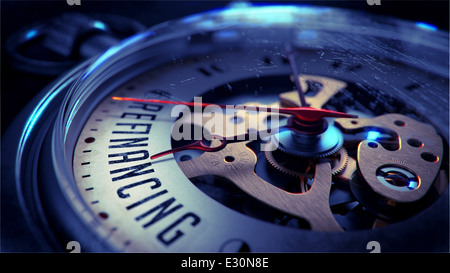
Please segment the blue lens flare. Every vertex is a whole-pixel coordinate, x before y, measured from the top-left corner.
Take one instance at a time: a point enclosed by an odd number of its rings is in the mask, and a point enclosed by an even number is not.
[[[32,29],[30,30],[25,34],[25,38],[28,40],[32,39],[37,36],[38,32],[36,29]]]
[[[369,131],[367,136],[367,140],[375,140],[379,138],[381,134],[380,132],[376,131]]]
[[[416,22],[416,26],[421,29],[423,30],[432,31],[436,31],[439,29],[435,26],[427,23],[421,22]]]
[[[198,28],[209,29],[218,26],[224,22],[231,24],[235,23],[236,24],[242,23],[264,25],[285,25],[306,20],[304,16],[313,16],[322,14],[327,12],[331,9],[324,7],[319,8],[306,5],[299,6],[291,5],[281,5],[266,3],[261,5],[256,3],[251,5],[244,3],[239,3],[231,5],[227,8],[215,10],[213,11],[217,17],[209,18],[204,14],[199,14],[187,17],[182,21],[187,24],[196,23]]]
[[[99,21],[94,21],[93,23],[93,27],[101,30],[106,31],[107,27],[103,22]]]
[[[418,182],[413,180],[410,180],[408,186],[406,186],[410,189],[416,189],[418,186]]]

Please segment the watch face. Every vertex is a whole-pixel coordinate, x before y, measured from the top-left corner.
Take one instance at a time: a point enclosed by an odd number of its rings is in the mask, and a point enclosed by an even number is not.
[[[52,250],[65,249],[69,241],[77,241],[85,251],[164,252],[347,252],[368,251],[369,242],[375,241],[382,251],[448,252],[448,86],[448,34],[422,24],[327,7],[235,5],[224,9],[194,15],[151,28],[128,39],[68,73],[47,90],[27,122],[19,140],[14,172],[24,210],[34,228],[46,231],[45,240]]]

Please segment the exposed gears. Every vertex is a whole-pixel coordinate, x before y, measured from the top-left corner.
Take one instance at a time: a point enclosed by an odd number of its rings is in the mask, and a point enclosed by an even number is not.
[[[336,175],[342,172],[345,168],[348,162],[348,153],[347,151],[343,146],[339,151],[325,158],[324,160],[330,160],[332,175]]]
[[[265,156],[268,161],[272,167],[283,173],[296,177],[303,177],[310,178],[314,176],[314,167],[317,163],[322,162],[329,162],[331,166],[331,170],[333,175],[340,173],[345,167],[348,161],[348,154],[345,148],[343,147],[336,152],[332,154],[322,158],[308,158],[297,156],[292,154],[286,153],[282,150],[278,149],[271,151],[265,151]]]

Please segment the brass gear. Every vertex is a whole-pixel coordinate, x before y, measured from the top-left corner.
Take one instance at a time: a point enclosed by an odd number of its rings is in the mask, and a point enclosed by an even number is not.
[[[347,164],[348,160],[348,154],[345,148],[341,147],[338,151],[328,156],[316,159],[305,158],[288,153],[286,153],[282,150],[278,149],[271,151],[265,151],[265,156],[270,165],[279,171],[286,174],[296,177],[302,177],[310,178],[314,177],[314,172],[309,172],[315,164],[326,161],[330,162],[332,175],[336,175],[342,171]],[[299,166],[295,169],[291,166],[287,166],[293,162],[297,162]],[[284,160],[280,160],[281,156]]]

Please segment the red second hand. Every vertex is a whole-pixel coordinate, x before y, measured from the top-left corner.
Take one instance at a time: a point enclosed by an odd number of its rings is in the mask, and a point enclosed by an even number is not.
[[[246,110],[255,111],[260,111],[269,112],[278,111],[279,113],[291,115],[300,120],[305,121],[316,121],[326,117],[347,118],[357,118],[357,115],[351,115],[346,113],[329,110],[312,108],[313,107],[303,107],[281,108],[275,108],[263,106],[245,106]],[[236,107],[236,105],[228,105],[207,103],[191,102],[183,102],[173,101],[154,99],[143,99],[124,97],[112,97],[113,100],[152,103],[173,104],[177,105],[196,106],[206,107],[209,106],[217,106],[225,110],[228,107]]]
[[[304,121],[317,121],[325,117],[357,118],[357,116],[330,110],[318,109],[310,107],[280,108],[274,108],[258,106],[246,106],[246,110],[255,111],[261,111],[268,112],[277,111],[280,113],[293,115],[297,119]],[[223,109],[230,107],[235,107],[235,105],[229,105],[205,103],[193,102],[181,102],[164,100],[154,99],[144,99],[124,97],[112,97],[113,100],[124,101],[128,101],[148,103],[157,103],[181,105],[192,106],[199,106],[203,107],[212,106],[217,106]],[[187,149],[195,149],[209,152],[221,150],[226,146],[227,142],[224,138],[218,147],[208,147],[200,140],[190,144],[180,147],[161,152],[152,156],[151,159],[156,159],[163,156]]]
[[[222,149],[226,146],[227,142],[225,139],[222,139],[220,145],[216,147],[210,147],[204,144],[203,140],[199,140],[193,143],[185,145],[180,147],[167,150],[156,154],[151,156],[152,161],[153,160],[163,156],[181,151],[187,150],[191,149],[204,151],[207,152],[213,152],[218,151]]]

